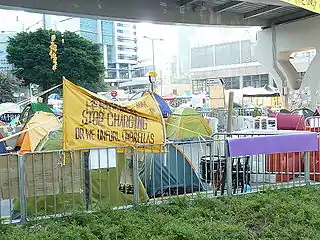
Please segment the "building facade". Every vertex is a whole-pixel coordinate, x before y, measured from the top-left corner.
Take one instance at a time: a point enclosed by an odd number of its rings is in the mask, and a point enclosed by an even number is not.
[[[137,48],[136,25],[132,23],[128,23],[113,21],[92,19],[80,18],[71,18],[66,21],[60,21],[56,28],[62,31],[72,31],[77,33],[83,37],[94,43],[99,44],[104,55],[104,63],[106,70],[106,77],[105,82],[109,83],[111,87],[118,87],[121,82],[129,81],[132,76],[133,66],[137,64]]]
[[[0,33],[0,72],[8,72],[12,70],[13,68],[13,66],[7,62],[7,57],[6,59],[7,53],[7,51],[6,51],[8,44],[8,38],[13,35],[12,34]]]
[[[136,24],[103,20],[88,19],[80,18],[80,35],[89,40],[100,45],[104,53],[104,61],[106,69],[106,81],[112,86],[118,87],[120,82],[131,80],[132,76],[133,67],[137,62],[137,49],[136,28]]]
[[[192,34],[192,28],[191,28],[187,26],[180,26],[178,29],[178,43],[179,41],[178,50],[178,58],[177,56],[178,64],[178,74],[177,83],[185,83],[190,81],[188,71],[190,67],[190,39],[189,39]]]
[[[208,86],[210,86],[210,79],[214,79],[219,78],[223,80],[226,89],[239,89],[250,86],[256,88],[263,87],[267,85],[275,85],[273,78],[266,70],[256,59],[252,50],[252,46],[255,44],[249,40],[240,41],[193,48],[191,50],[191,65],[189,71],[192,83],[192,91],[196,93],[202,90],[207,90]],[[303,53],[297,53],[292,56],[292,65],[303,75],[312,59],[315,53],[310,52],[309,54]]]
[[[123,89],[129,92],[130,93],[136,93],[140,91],[145,90],[150,88],[150,84],[149,80],[148,73],[153,71],[153,66],[147,62],[140,62],[132,68],[132,76],[129,81],[123,82],[119,84],[119,88]]]

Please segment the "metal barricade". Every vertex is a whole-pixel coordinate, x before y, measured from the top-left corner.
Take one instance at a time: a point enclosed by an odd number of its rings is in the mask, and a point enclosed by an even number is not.
[[[223,133],[227,131],[226,130],[227,126],[226,126],[228,115],[228,109],[224,109],[220,108],[222,109],[213,109],[209,111],[200,111],[201,115],[205,118],[215,118],[218,120],[218,124],[217,129],[219,133]],[[267,110],[265,110],[257,108],[237,108],[233,109],[233,125],[238,125],[238,121],[237,117],[242,119],[252,117],[252,129],[253,127],[253,118],[257,116],[268,116],[268,114]]]
[[[309,163],[310,175],[310,179],[315,182],[320,182],[320,154],[319,150],[317,151],[311,152],[309,155]],[[318,143],[320,147],[320,116],[313,116],[305,119],[305,121],[306,131],[315,132],[318,134]]]
[[[264,136],[269,134],[214,134],[213,138],[170,142],[165,145],[150,145],[135,147],[112,147],[100,149],[82,149],[71,151],[55,151],[30,153],[22,155],[14,154],[0,155],[0,184],[1,190],[0,207],[1,223],[25,222],[34,219],[62,216],[76,212],[88,212],[97,211],[104,207],[120,209],[127,208],[141,204],[157,204],[181,196],[189,198],[195,198],[199,196],[216,197],[223,195],[230,195],[243,194],[262,191],[266,189],[277,189],[318,183],[312,177],[312,152],[252,154],[230,156],[227,142],[234,139]]]
[[[21,184],[20,177],[22,168],[20,166],[21,160],[17,154],[2,154],[0,157],[0,189],[1,187],[0,196],[0,215],[2,223],[13,223],[18,222],[12,217],[11,213],[13,208],[13,199],[20,199],[22,187],[23,185]]]

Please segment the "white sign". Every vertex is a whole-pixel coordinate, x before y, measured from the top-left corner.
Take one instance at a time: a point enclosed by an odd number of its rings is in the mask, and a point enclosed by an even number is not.
[[[98,149],[90,150],[89,160],[90,164],[89,169],[91,170],[95,169],[112,168],[116,168],[117,162],[116,156],[117,157],[115,148],[109,148],[107,149]]]

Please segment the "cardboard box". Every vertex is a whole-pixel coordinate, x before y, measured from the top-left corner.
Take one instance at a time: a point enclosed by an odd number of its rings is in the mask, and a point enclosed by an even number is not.
[[[0,156],[0,197],[3,199],[18,198],[19,196],[19,182],[18,161],[18,156],[16,155],[8,155],[4,156]]]
[[[44,153],[27,155],[25,165],[25,180],[27,185],[27,189],[26,193],[28,196],[41,195],[45,193],[48,195],[64,193],[75,193],[81,191],[81,183],[84,178],[84,164],[81,164],[81,151],[75,152],[67,152],[64,154],[56,152],[54,153]]]

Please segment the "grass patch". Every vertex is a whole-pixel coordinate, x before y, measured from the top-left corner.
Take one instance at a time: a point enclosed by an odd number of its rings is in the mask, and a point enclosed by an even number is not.
[[[268,191],[264,193],[238,197],[211,199],[200,198],[194,201],[187,201],[182,198],[175,199],[169,204],[154,206],[142,206],[136,209],[114,211],[106,209],[94,214],[79,214],[68,217],[32,222],[22,226],[18,225],[0,225],[0,239],[35,240],[60,240],[83,239],[89,240],[106,239],[137,239],[142,240],[159,239],[182,239],[186,240],[223,239],[320,239],[320,189],[315,187],[303,187],[293,189],[274,191]]]

